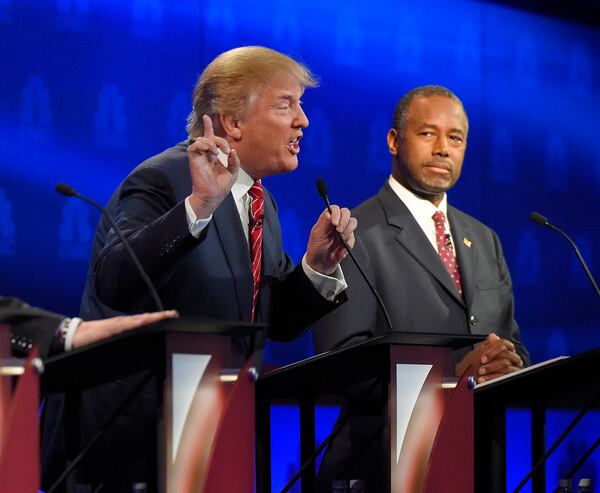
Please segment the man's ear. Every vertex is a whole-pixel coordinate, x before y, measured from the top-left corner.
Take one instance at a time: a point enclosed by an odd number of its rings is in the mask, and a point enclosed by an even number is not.
[[[398,140],[399,136],[398,131],[394,128],[393,128],[388,131],[387,136],[388,149],[390,153],[394,156],[397,156],[398,150]]]
[[[226,138],[228,136],[236,141],[241,139],[242,135],[240,123],[240,120],[236,117],[221,114],[219,117],[219,121],[221,126],[225,133]]]

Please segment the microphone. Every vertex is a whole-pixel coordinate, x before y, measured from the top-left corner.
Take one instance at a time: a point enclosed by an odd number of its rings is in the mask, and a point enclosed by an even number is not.
[[[339,232],[337,232],[338,238],[348,253],[351,259],[357,268],[376,300],[385,318],[388,329],[388,334],[393,333],[393,328],[391,320],[387,310],[380,296],[354,255]],[[316,181],[316,185],[318,193],[323,199],[326,205],[328,211],[331,215],[331,205],[328,196],[327,184],[323,178],[318,178]]]
[[[260,214],[258,222],[257,220],[256,222],[252,216],[250,216],[249,221],[249,225],[250,229],[252,229],[256,227],[262,227],[264,223],[265,216],[264,214]]]
[[[92,199],[79,193],[69,185],[64,183],[58,183],[55,187],[56,192],[67,197],[75,197],[91,205],[100,211],[108,220],[112,228],[115,232],[127,251],[136,268],[140,274],[149,291],[158,311],[164,311],[163,305],[151,280],[144,269],[135,253],[124,236],[119,228],[105,208]]]
[[[586,263],[581,254],[577,246],[573,240],[564,232],[549,222],[547,218],[536,212],[532,212],[529,217],[534,222],[539,225],[547,227],[555,231],[565,238],[570,244],[574,250],[583,268],[595,291],[600,299],[600,290]]]

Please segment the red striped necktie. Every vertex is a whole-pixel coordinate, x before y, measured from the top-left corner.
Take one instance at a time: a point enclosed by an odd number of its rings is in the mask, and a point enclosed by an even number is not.
[[[260,285],[261,277],[262,243],[262,229],[264,218],[264,193],[262,185],[259,180],[255,180],[248,193],[251,199],[250,209],[249,230],[249,239],[252,264],[253,286],[252,321],[255,321],[255,313]]]

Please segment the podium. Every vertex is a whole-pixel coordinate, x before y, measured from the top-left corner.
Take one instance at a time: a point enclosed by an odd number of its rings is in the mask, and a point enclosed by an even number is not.
[[[257,492],[271,493],[270,475],[270,404],[278,402],[295,402],[300,407],[300,462],[304,464],[315,451],[315,405],[324,402],[342,402],[342,412],[366,402],[380,402],[379,415],[373,416],[384,424],[382,438],[371,451],[382,464],[383,482],[380,490],[369,489],[368,478],[365,491],[403,493],[436,492],[440,491],[462,493],[473,489],[472,392],[467,387],[466,377],[457,383],[454,377],[453,350],[480,342],[483,337],[428,334],[395,333],[387,336],[377,337],[338,351],[324,353],[300,362],[261,375],[256,385],[257,415]],[[316,492],[316,468],[313,460],[301,473],[301,492]],[[445,484],[441,490],[435,478],[452,470],[453,485]],[[456,451],[457,445],[464,448],[462,455]],[[338,418],[341,430],[344,418]],[[377,396],[369,393],[374,389]]]
[[[600,348],[568,358],[558,359],[511,376],[504,380],[492,381],[485,385],[476,387],[474,391],[475,419],[475,444],[477,452],[475,462],[476,478],[476,491],[498,493],[507,491],[506,476],[506,463],[508,450],[506,444],[506,410],[511,409],[529,409],[531,416],[531,465],[536,464],[544,455],[550,444],[546,442],[546,411],[553,409],[569,409],[584,413],[591,409],[600,409],[600,383],[597,376],[600,371]],[[546,487],[545,467],[542,463],[531,479],[531,492],[536,493],[545,493],[553,490]]]
[[[37,493],[39,484],[39,438],[37,414],[39,399],[39,375],[42,365],[35,348],[26,361],[9,358],[9,327],[0,324],[0,487],[0,493],[11,493],[17,491],[24,493]],[[13,390],[13,377],[21,375]]]
[[[78,456],[88,445],[94,458],[94,448],[102,439],[103,432],[98,429],[98,443],[89,435],[81,436],[79,423],[82,399],[90,390],[132,377],[136,387],[132,393],[114,396],[115,413],[104,420],[108,431],[120,418],[116,411],[128,408],[143,393],[155,390],[157,395],[145,402],[156,402],[157,409],[144,415],[140,420],[156,417],[143,434],[155,450],[146,448],[141,452],[151,459],[150,470],[156,471],[154,477],[139,479],[147,484],[149,491],[186,493],[209,491],[217,486],[225,491],[252,491],[254,475],[253,447],[254,443],[254,389],[255,371],[252,361],[236,361],[235,344],[250,344],[255,334],[265,328],[258,324],[229,323],[205,319],[169,319],[147,327],[128,332],[84,348],[49,358],[42,379],[42,392],[64,394],[64,435],[67,466],[73,468],[57,491],[74,491],[77,484],[91,484],[93,492],[98,485],[78,476]],[[107,468],[106,473],[100,471],[100,480],[115,472]],[[110,451],[116,455],[123,452],[113,446]],[[236,442],[231,440],[231,432],[236,433]]]

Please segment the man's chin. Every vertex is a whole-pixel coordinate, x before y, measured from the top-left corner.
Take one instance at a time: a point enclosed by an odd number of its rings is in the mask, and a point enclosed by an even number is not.
[[[298,167],[299,163],[297,157],[296,159],[290,160],[286,160],[286,161],[279,164],[277,173],[280,174],[289,173],[293,171]]]
[[[436,195],[443,194],[447,191],[452,187],[454,183],[450,180],[436,180],[424,184],[423,189],[432,195]]]

